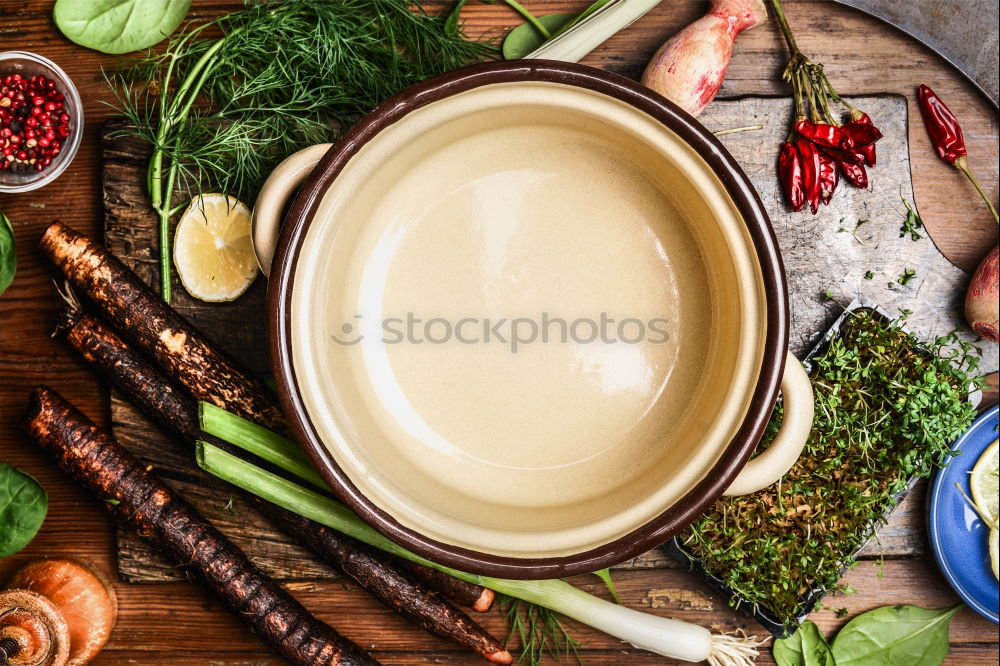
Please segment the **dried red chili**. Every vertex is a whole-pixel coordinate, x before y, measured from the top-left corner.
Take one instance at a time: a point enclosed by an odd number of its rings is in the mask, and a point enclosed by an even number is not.
[[[851,164],[862,165],[865,161],[865,155],[857,149],[853,147],[849,149],[828,147],[829,146],[819,146],[819,150],[831,157],[836,161]]]
[[[795,125],[796,132],[819,146],[840,149],[850,149],[853,145],[852,138],[840,127],[826,123],[814,123],[802,118]]]
[[[967,153],[962,130],[955,116],[939,97],[927,85],[920,85],[918,92],[918,100],[925,126],[936,150],[941,159],[954,166],[970,180],[993,215],[995,221],[1000,222],[1000,218],[996,209],[968,166]]]
[[[918,100],[925,126],[938,154],[942,159],[950,164],[954,164],[958,158],[965,156],[967,152],[962,131],[957,119],[940,98],[927,85],[920,85],[918,93]]]
[[[855,151],[861,154],[864,159],[864,164],[875,167],[877,159],[875,143],[884,136],[881,131],[876,128],[867,114],[856,109],[852,109],[852,120],[841,127],[852,139]]]
[[[868,186],[868,177],[864,165],[860,164],[853,164],[842,162],[838,162],[840,168],[846,178],[855,186],[866,190]]]
[[[779,176],[789,204],[794,211],[799,211],[805,206],[805,194],[803,186],[802,172],[800,155],[794,144],[790,142],[784,142],[779,157]]]
[[[800,156],[803,188],[806,200],[809,204],[811,212],[815,214],[818,210],[821,199],[820,172],[820,156],[819,152],[813,143],[807,139],[799,137],[795,144],[796,149]]]
[[[820,154],[820,181],[821,199],[824,205],[828,205],[839,182],[840,174],[837,161],[822,152]]]

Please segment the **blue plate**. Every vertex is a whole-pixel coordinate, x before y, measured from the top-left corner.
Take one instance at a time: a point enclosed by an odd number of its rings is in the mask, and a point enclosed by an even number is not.
[[[1000,618],[1000,586],[993,574],[988,547],[988,528],[955,486],[956,481],[969,494],[969,473],[985,449],[998,438],[998,405],[979,417],[951,448],[962,453],[951,459],[947,466],[936,473],[930,486],[928,513],[929,536],[936,558],[945,577],[958,595],[971,607],[996,624]]]

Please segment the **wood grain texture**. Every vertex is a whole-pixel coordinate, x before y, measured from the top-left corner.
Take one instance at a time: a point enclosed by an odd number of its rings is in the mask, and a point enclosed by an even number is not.
[[[926,339],[952,331],[961,320],[961,310],[944,308],[962,288],[962,275],[927,239],[917,242],[899,238],[900,192],[911,192],[905,116],[890,117],[906,103],[898,97],[871,96],[853,100],[884,121],[881,165],[874,173],[871,191],[844,186],[817,217],[787,212],[773,166],[776,156],[760,150],[762,142],[776,151],[790,117],[785,99],[752,97],[716,102],[702,118],[711,131],[753,122],[766,125],[763,130],[724,136],[723,141],[750,176],[769,211],[783,253],[793,315],[790,349],[801,356],[842,309],[822,294],[832,288],[845,305],[864,289],[890,312],[903,307],[915,310],[909,325]],[[184,486],[184,493],[204,515],[255,557],[254,561],[271,576],[282,580],[334,576],[334,572],[293,545],[293,541],[229,491],[226,485],[200,472],[186,453],[176,454],[177,445],[165,438],[129,403],[113,394],[111,405],[112,428],[118,439],[141,458]],[[108,248],[151,284],[157,284],[156,220],[145,205],[145,193],[141,185],[149,149],[136,139],[120,138],[123,123],[113,119],[107,123],[102,143],[104,151],[105,238]],[[197,302],[178,285],[172,305],[200,328],[203,321],[213,330],[211,338],[216,347],[259,370],[268,368],[267,349],[253,344],[250,337],[264,326],[243,325],[264,311],[258,283],[248,297],[222,305]],[[119,531],[119,575],[131,582],[160,582],[179,579],[181,575],[144,540],[126,529]],[[923,517],[912,501],[866,551],[893,558],[923,554]],[[619,567],[655,568],[673,565],[657,549]],[[885,288],[907,266],[919,266],[919,281],[906,290]],[[854,235],[840,230],[852,228],[859,209],[873,222]],[[877,282],[862,278],[869,265],[881,271]],[[826,262],[816,262],[818,252],[829,252]],[[925,312],[918,311],[921,303],[936,304]]]
[[[5,48],[35,51],[58,62],[76,82],[84,99],[86,126],[81,149],[73,164],[56,183],[30,195],[0,195],[0,209],[12,218],[18,245],[19,270],[14,285],[0,300],[0,458],[33,473],[50,493],[50,513],[39,535],[21,554],[0,561],[0,578],[31,558],[72,554],[88,558],[110,576],[115,570],[114,527],[103,506],[61,473],[17,428],[31,386],[43,381],[55,386],[97,422],[107,424],[107,391],[67,345],[49,339],[60,307],[50,281],[57,276],[33,247],[45,226],[55,218],[97,237],[104,224],[101,192],[100,126],[111,113],[102,103],[111,99],[101,80],[100,66],[112,66],[116,60],[72,45],[58,34],[50,18],[52,0],[0,1],[0,36]],[[787,0],[785,9],[803,47],[826,67],[841,92],[855,94],[890,92],[907,96],[909,119],[918,118],[913,92],[920,82],[933,86],[962,121],[970,151],[970,162],[995,203],[998,189],[996,110],[961,77],[925,47],[874,19],[829,2]],[[246,629],[191,582],[158,585],[116,585],[121,606],[119,623],[97,664],[280,664]],[[956,265],[969,271],[997,240],[996,226],[963,177],[935,158],[921,124],[910,122],[909,138],[916,201],[933,240]],[[353,585],[340,580],[288,584],[304,604],[358,643],[376,648],[376,656],[388,664],[475,664],[481,662],[407,625]],[[888,561],[882,578],[866,563],[844,577],[860,592],[852,597],[828,599],[831,609],[843,605],[852,614],[889,603],[915,603],[930,607],[954,604],[955,598],[928,557]],[[704,622],[720,629],[754,625],[718,607],[721,602],[684,571],[640,569],[615,573],[628,605],[664,604],[653,612]],[[636,77],[661,41],[704,11],[703,0],[678,0],[664,3],[625,32],[612,38],[584,62]],[[780,35],[772,24],[747,32],[740,36],[722,95],[787,93],[777,78],[785,58]],[[952,623],[950,664],[997,664],[997,628],[965,609]],[[587,664],[668,664],[591,632],[581,633]],[[501,4],[470,3],[464,14],[470,33],[498,32],[519,22],[517,16]],[[538,13],[579,10],[588,0],[532,0],[528,5]],[[205,18],[239,6],[239,1],[197,0],[190,15]],[[844,623],[826,609],[813,615],[827,632]],[[916,525],[922,522],[922,492],[911,494]],[[499,632],[502,619],[490,614],[487,625]],[[687,610],[710,602],[713,611]],[[598,591],[589,578],[573,579]],[[426,4],[433,10],[447,4],[436,0]],[[210,324],[199,323],[211,337]]]

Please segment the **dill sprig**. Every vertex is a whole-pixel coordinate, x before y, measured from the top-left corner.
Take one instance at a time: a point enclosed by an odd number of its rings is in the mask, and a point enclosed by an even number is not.
[[[816,419],[801,458],[778,484],[748,496],[721,498],[681,536],[684,545],[703,566],[750,603],[759,606],[782,623],[791,624],[805,608],[812,590],[837,590],[842,571],[855,565],[854,555],[880,525],[914,476],[925,476],[949,457],[951,444],[969,425],[977,414],[967,395],[979,386],[977,349],[951,335],[936,339],[934,352],[924,350],[915,337],[902,331],[898,322],[889,324],[871,310],[859,310],[847,321],[824,353],[814,359],[810,376],[814,390]],[[775,435],[782,415],[779,404],[764,437],[767,442]]]
[[[539,666],[546,655],[559,662],[571,659],[582,665],[578,651],[579,643],[571,634],[558,613],[539,605],[529,603],[507,595],[500,595],[499,604],[510,631],[504,644],[505,650],[514,637],[518,638],[520,649],[518,663],[530,666]]]
[[[182,207],[177,200],[184,193],[218,190],[250,202],[269,172],[287,155],[310,145],[334,140],[341,130],[389,96],[420,80],[496,54],[493,43],[467,40],[460,33],[445,31],[445,17],[432,16],[405,0],[248,0],[245,8],[175,34],[163,52],[149,52],[106,76],[117,100],[115,107],[132,122],[123,132],[140,137],[154,145],[146,184],[160,222],[161,295],[170,299],[169,220]]]

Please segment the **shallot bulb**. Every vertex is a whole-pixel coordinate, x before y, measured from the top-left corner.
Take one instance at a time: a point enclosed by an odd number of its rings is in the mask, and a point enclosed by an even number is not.
[[[997,324],[1000,319],[1000,256],[1000,246],[996,246],[983,260],[975,272],[968,288],[965,301],[965,316],[972,329],[982,337],[993,342],[1000,342],[1000,331]]]
[[[767,12],[762,0],[711,0],[708,13],[676,34],[660,47],[648,64],[642,77],[642,83],[675,103],[693,116],[699,115],[714,98],[722,85],[730,60],[736,36],[742,31],[767,22]]]

